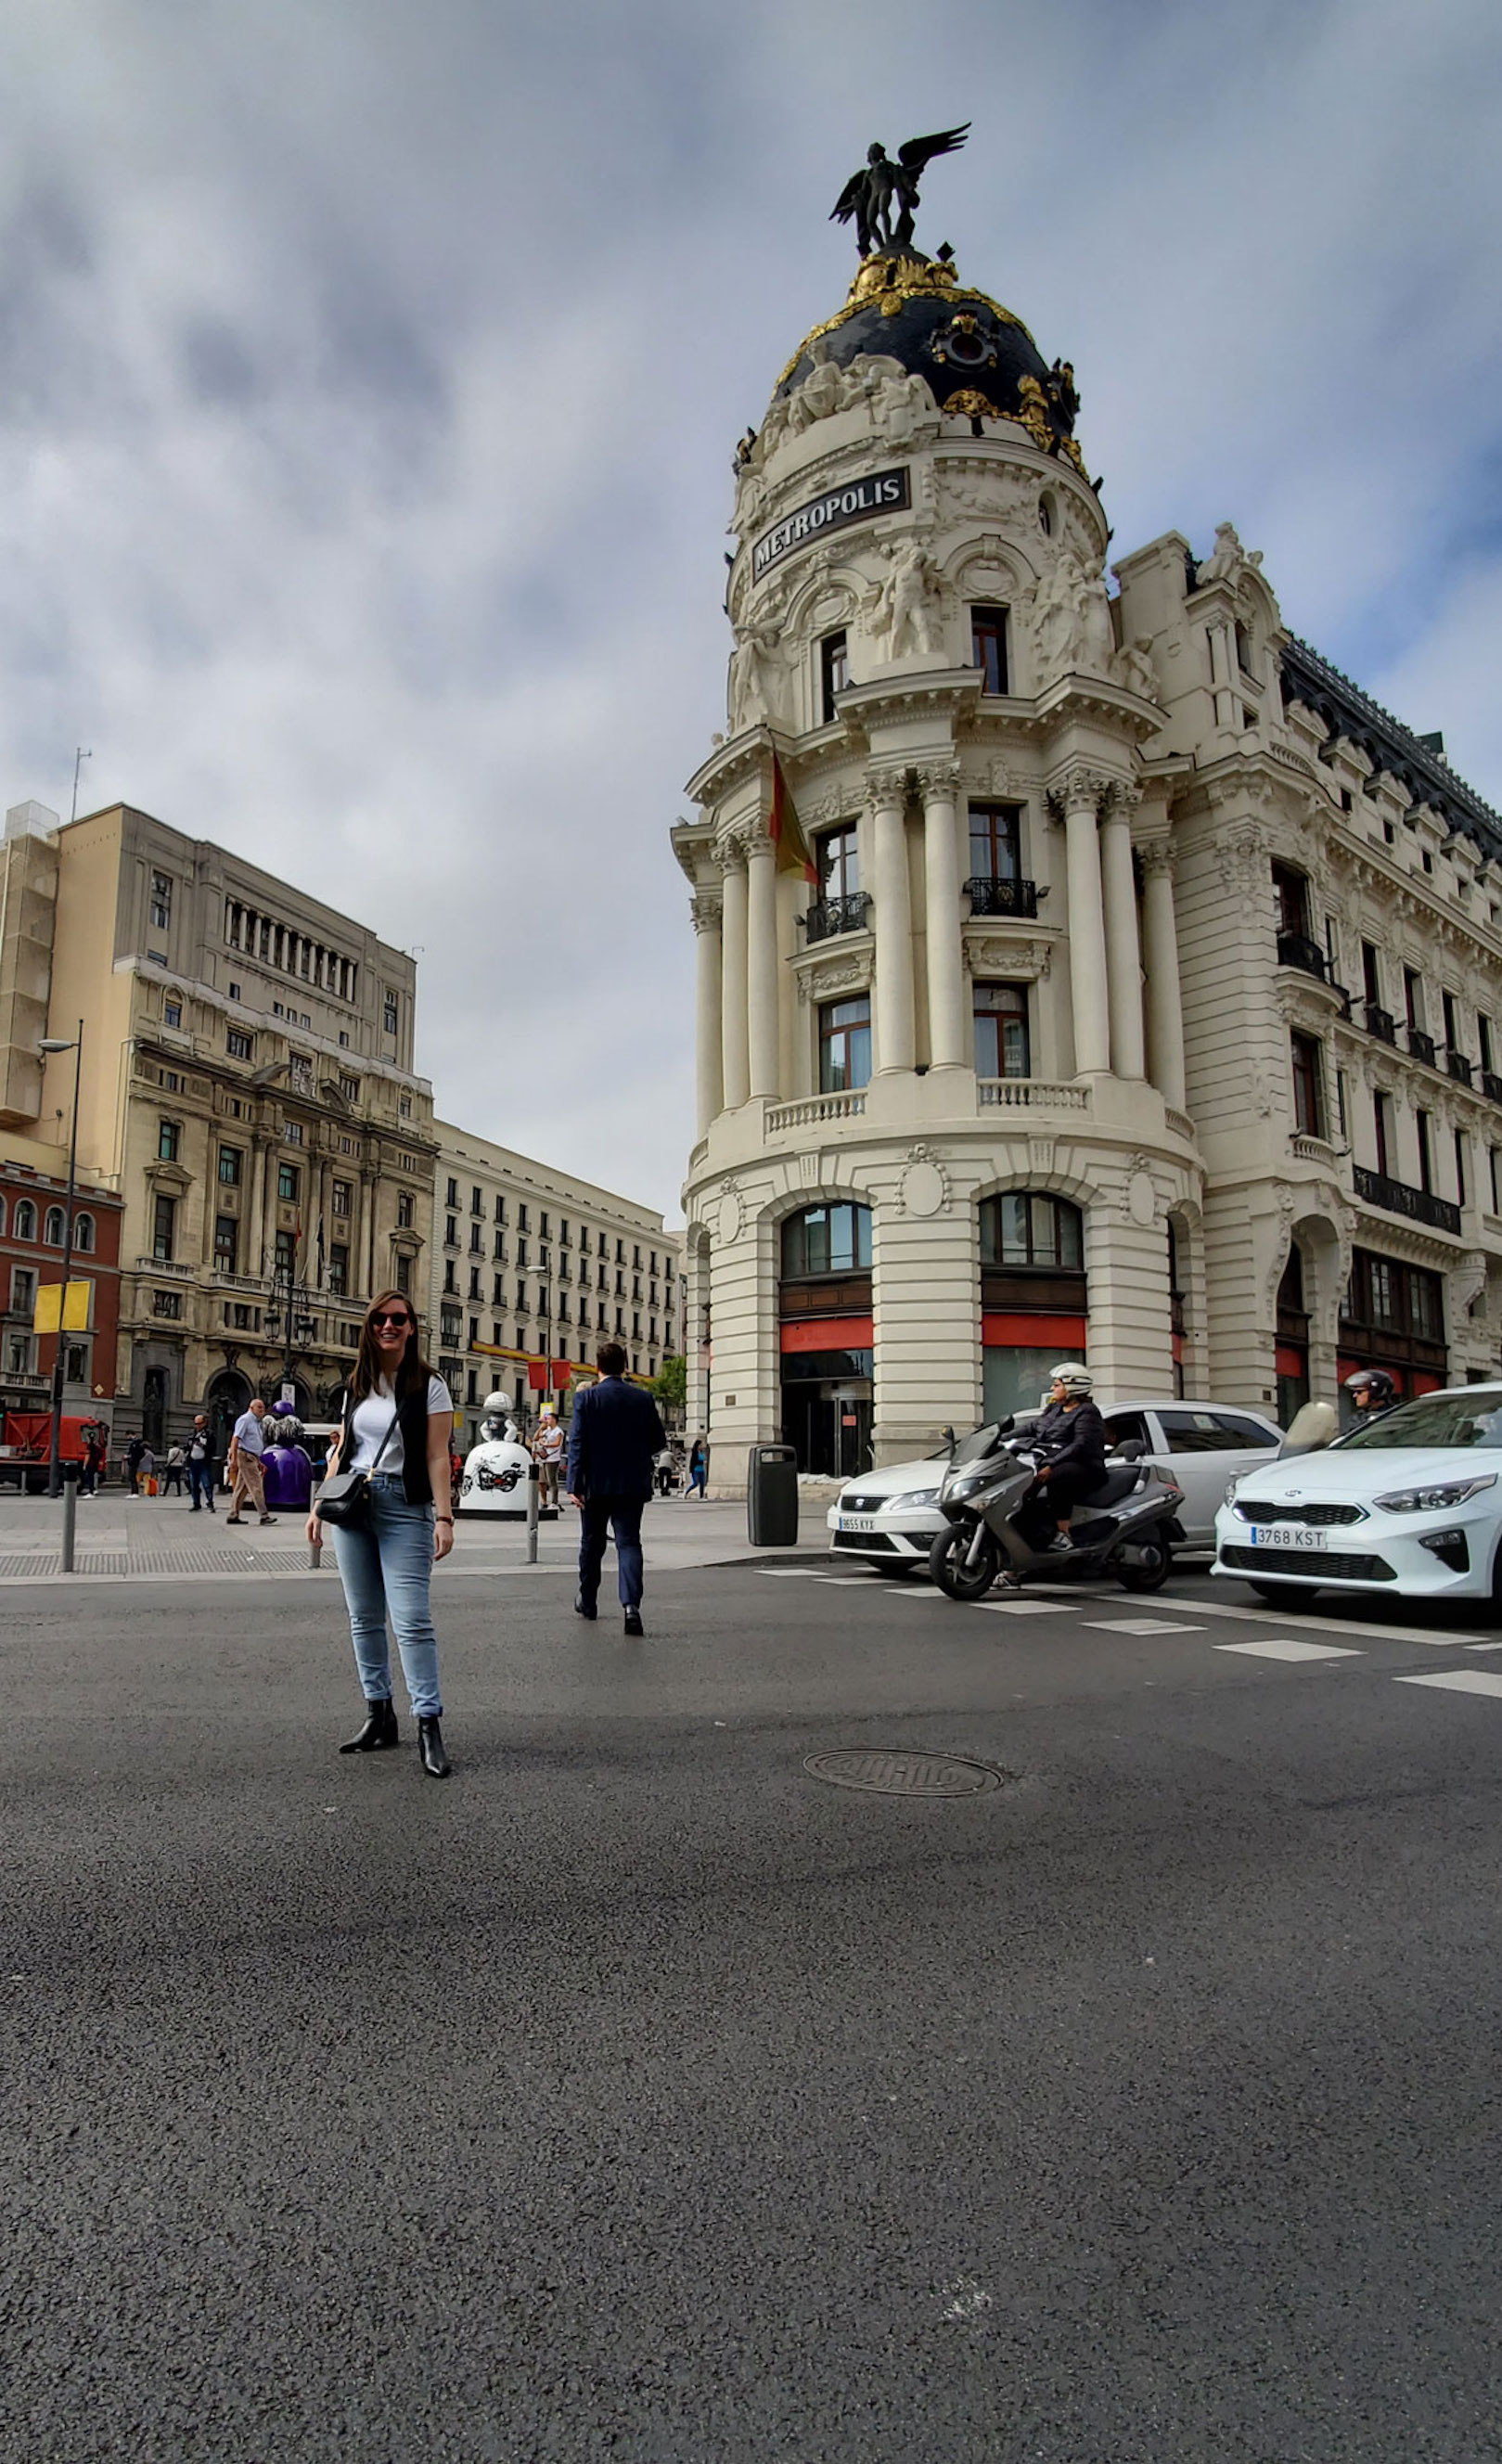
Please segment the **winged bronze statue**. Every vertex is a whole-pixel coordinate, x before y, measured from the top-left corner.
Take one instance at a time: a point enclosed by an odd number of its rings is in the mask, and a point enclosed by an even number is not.
[[[919,180],[928,164],[939,156],[960,150],[965,142],[971,122],[955,128],[908,142],[899,147],[896,161],[892,160],[878,142],[869,148],[866,166],[850,178],[829,218],[845,223],[854,218],[859,253],[864,259],[877,250],[903,249],[912,243]],[[894,204],[901,209],[894,225]]]

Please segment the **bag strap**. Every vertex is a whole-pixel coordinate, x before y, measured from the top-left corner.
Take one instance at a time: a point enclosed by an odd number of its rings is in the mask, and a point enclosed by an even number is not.
[[[393,1398],[392,1418],[381,1441],[368,1470],[364,1476],[368,1479],[374,1476],[390,1438],[398,1424],[400,1410],[399,1402]],[[353,1428],[354,1403],[346,1389],[346,1405],[343,1428],[352,1436]],[[341,1463],[344,1463],[342,1446],[341,1452]]]

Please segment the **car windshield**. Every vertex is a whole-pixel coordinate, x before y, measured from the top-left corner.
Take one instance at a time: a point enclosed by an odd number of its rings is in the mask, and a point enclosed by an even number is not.
[[[1413,1400],[1336,1441],[1342,1449],[1444,1448],[1502,1448],[1502,1390],[1491,1389],[1469,1393],[1437,1394]]]

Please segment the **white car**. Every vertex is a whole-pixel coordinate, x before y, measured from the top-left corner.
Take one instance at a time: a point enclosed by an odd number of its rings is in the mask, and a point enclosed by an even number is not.
[[[1349,1433],[1329,1448],[1292,1457],[1231,1485],[1217,1519],[1218,1551],[1212,1573],[1247,1581],[1259,1595],[1282,1606],[1304,1602],[1317,1588],[1426,1598],[1502,1600],[1502,1383],[1443,1390],[1405,1404]]]
[[[1128,1402],[1102,1407],[1113,1450],[1134,1440],[1143,1448],[1142,1460],[1167,1473],[1185,1493],[1175,1545],[1191,1552],[1214,1550],[1216,1513],[1229,1476],[1252,1469],[1275,1456],[1283,1436],[1275,1423],[1255,1410],[1177,1400]],[[936,1506],[948,1450],[939,1448],[933,1456],[854,1476],[827,1514],[831,1550],[897,1570],[923,1566],[942,1524]],[[1019,1435],[1035,1416],[1018,1416]]]

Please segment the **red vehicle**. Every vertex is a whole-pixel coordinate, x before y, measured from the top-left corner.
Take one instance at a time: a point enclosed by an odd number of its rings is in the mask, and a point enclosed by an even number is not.
[[[7,1411],[0,1418],[0,1481],[31,1494],[45,1491],[50,1465],[51,1416],[48,1411]],[[99,1424],[80,1416],[64,1416],[60,1425],[59,1451],[62,1462],[84,1462],[88,1431]]]

